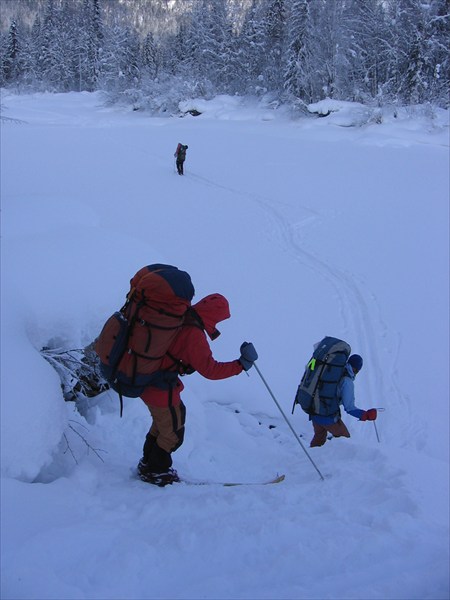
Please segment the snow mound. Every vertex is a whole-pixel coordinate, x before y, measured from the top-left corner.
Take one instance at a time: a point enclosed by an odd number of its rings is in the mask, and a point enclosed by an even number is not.
[[[262,120],[266,121],[275,119],[276,114],[274,109],[279,108],[277,103],[272,104],[265,99],[261,101],[255,98],[246,98],[234,96],[219,95],[210,100],[202,98],[191,99],[180,102],[178,106],[181,113],[205,117],[218,120],[233,120],[237,121],[244,120]]]

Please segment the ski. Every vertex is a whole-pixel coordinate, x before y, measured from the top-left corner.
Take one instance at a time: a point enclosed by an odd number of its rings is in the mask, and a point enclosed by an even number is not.
[[[286,479],[284,474],[269,480],[257,482],[226,482],[204,481],[200,481],[188,480],[181,478],[179,482],[189,485],[215,485],[227,487],[240,486],[248,486],[269,485],[279,483]]]

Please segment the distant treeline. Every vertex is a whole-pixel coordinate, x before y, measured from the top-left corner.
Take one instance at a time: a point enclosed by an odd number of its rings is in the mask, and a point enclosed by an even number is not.
[[[430,103],[447,108],[450,76],[450,0],[174,0],[62,0],[10,0],[2,6],[2,26],[0,36],[0,85],[19,91],[108,91],[112,97],[158,110],[169,110],[185,97],[211,97],[218,94],[267,96],[300,107],[327,97],[376,105]]]

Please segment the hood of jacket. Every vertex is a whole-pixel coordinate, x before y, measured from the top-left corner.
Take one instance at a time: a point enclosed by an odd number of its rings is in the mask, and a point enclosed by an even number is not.
[[[217,323],[227,319],[230,317],[230,313],[229,304],[226,298],[220,294],[215,293],[207,296],[192,306],[192,308],[201,320],[205,330],[211,340],[216,339],[220,334],[216,327]]]

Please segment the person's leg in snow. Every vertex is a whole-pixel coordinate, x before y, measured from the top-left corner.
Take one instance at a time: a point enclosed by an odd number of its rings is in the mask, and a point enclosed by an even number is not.
[[[138,470],[141,480],[161,486],[180,481],[175,470],[171,468],[172,464],[171,454],[181,446],[184,440],[184,429],[186,410],[184,405],[181,401],[177,406],[161,407],[148,406],[153,420],[151,428],[146,437],[143,449],[143,456],[138,466]]]
[[[340,418],[337,422],[331,425],[321,425],[313,421],[314,435],[313,439],[311,440],[310,447],[318,447],[324,445],[327,439],[327,432],[331,433],[335,437],[345,437],[349,438],[350,434],[346,426]]]
[[[313,421],[314,436],[311,441],[310,447],[318,447],[324,445],[326,441],[327,437],[327,429],[323,426],[318,424]]]

